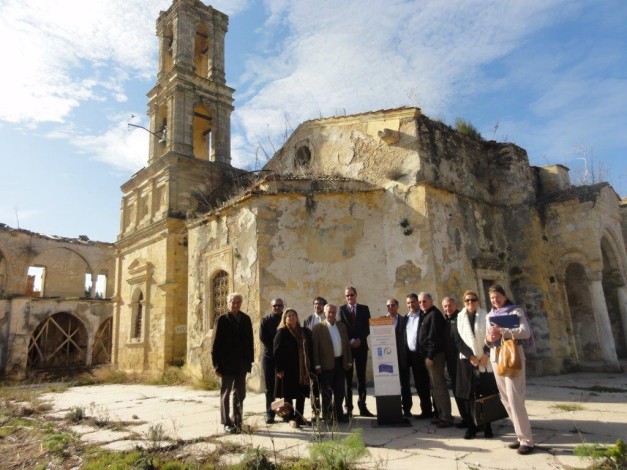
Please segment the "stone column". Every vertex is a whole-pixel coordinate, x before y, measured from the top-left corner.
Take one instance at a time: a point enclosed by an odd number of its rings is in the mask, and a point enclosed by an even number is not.
[[[96,297],[96,290],[97,274],[92,272],[91,275],[90,299],[95,299]]]
[[[594,312],[596,326],[598,332],[601,350],[601,354],[604,360],[609,364],[619,366],[612,330],[602,285],[601,278],[602,274],[599,272],[590,278],[590,287],[591,301]]]
[[[577,339],[572,321],[572,315],[569,304],[566,283],[566,278],[565,274],[558,274],[557,279],[560,290],[561,299],[564,309],[563,321],[568,325],[564,325],[571,332],[568,336],[568,344],[575,359],[575,363],[580,363],[581,359],[579,356],[579,351],[577,343]]]

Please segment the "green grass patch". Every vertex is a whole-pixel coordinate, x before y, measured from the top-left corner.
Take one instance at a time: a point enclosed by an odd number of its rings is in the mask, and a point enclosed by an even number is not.
[[[627,445],[619,438],[614,445],[609,446],[585,444],[579,445],[574,449],[574,454],[579,457],[592,459],[593,463],[592,469],[614,469],[618,470],[627,468]]]
[[[569,412],[580,411],[585,409],[585,407],[578,403],[570,403],[566,404],[562,403],[559,404],[558,403],[551,405],[551,409],[556,409],[562,411]]]
[[[93,448],[83,455],[83,465],[81,468],[84,470],[99,470],[103,469],[114,470],[126,470],[130,468],[137,468],[136,465],[142,457],[142,453],[138,451],[128,452],[112,452],[103,450],[101,449]]]
[[[362,432],[360,429],[354,431],[343,439],[323,441],[312,444],[310,450],[310,457],[313,462],[321,468],[332,470],[348,470],[357,468],[357,463],[368,454],[365,444],[363,440]]]

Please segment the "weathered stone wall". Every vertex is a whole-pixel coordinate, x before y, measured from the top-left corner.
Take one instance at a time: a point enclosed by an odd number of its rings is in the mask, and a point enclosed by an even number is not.
[[[188,368],[193,375],[199,377],[213,377],[213,369],[210,355],[214,325],[216,317],[226,312],[213,312],[212,279],[217,272],[224,271],[229,275],[229,292],[239,292],[243,297],[242,310],[250,316],[253,322],[256,346],[261,313],[259,287],[259,245],[257,239],[258,234],[257,217],[258,206],[255,198],[247,198],[236,207],[228,207],[189,225],[189,262],[188,317],[188,345],[187,350]],[[249,386],[256,389],[260,388],[260,363],[253,365],[253,372],[249,377]]]
[[[113,296],[115,267],[113,244],[91,241],[84,237],[77,239],[49,236],[0,225],[0,369],[13,373],[23,372],[27,366],[28,350],[34,330],[54,314],[71,314],[85,329],[86,340],[83,365],[90,365],[94,337],[99,328],[112,314],[112,302],[108,300],[88,300],[95,297],[95,284],[90,293],[85,290],[86,274],[91,274],[94,285],[99,274],[108,276],[104,291],[105,299]],[[27,296],[27,274],[30,266],[44,267],[43,296],[35,298]]]
[[[38,326],[50,316],[60,313],[68,313],[74,316],[84,327],[87,335],[86,354],[84,366],[90,365],[94,342],[94,336],[103,322],[112,316],[113,306],[110,301],[88,300],[77,301],[69,300],[38,299],[23,297],[0,301],[0,308],[4,313],[4,317],[0,321],[0,328],[3,332],[8,330],[5,371],[9,373],[17,373],[25,370],[27,366],[28,350],[31,343],[33,333]]]
[[[44,297],[86,297],[85,288],[85,275],[89,273],[93,275],[103,274],[107,276],[106,298],[113,296],[113,281],[115,269],[113,244],[91,241],[87,239],[76,239],[48,236],[24,230],[11,228],[1,223],[0,228],[0,296],[15,296],[24,295],[27,290],[27,275],[29,266],[41,266],[46,268],[43,290]]]
[[[183,221],[170,220],[152,228],[153,232],[142,238],[127,240],[127,244],[121,244],[118,265],[116,321],[114,329],[117,346],[114,361],[122,370],[141,372],[146,371],[155,372],[162,371],[167,364],[180,362],[186,355],[187,253]],[[140,290],[143,295],[141,329],[139,335],[135,335],[135,315]]]

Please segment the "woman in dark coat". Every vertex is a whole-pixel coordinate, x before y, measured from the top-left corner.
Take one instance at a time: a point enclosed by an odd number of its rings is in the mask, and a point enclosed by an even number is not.
[[[468,426],[464,439],[472,439],[476,436],[478,429],[473,420],[472,411],[472,406],[478,375],[483,379],[481,386],[496,389],[496,382],[493,375],[492,368],[489,358],[489,348],[485,346],[486,322],[487,312],[479,306],[479,298],[475,292],[468,290],[463,294],[463,300],[465,307],[458,315],[457,322],[453,327],[453,332],[459,355],[457,369],[455,396],[460,401],[461,407],[460,412],[463,424]],[[493,437],[493,432],[489,423],[484,426],[484,437],[489,438]]]
[[[290,424],[296,428],[310,423],[304,418],[304,399],[309,396],[310,390],[311,340],[310,330],[301,328],[297,312],[293,309],[287,309],[283,315],[274,340],[273,348],[277,380],[275,384],[275,397],[284,399],[292,404],[296,400],[295,412],[289,419]]]

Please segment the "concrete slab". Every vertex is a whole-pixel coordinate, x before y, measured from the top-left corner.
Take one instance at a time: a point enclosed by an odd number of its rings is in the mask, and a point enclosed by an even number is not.
[[[88,416],[113,421],[138,422],[137,426],[127,427],[130,432],[121,432],[91,428],[83,423],[73,427],[86,441],[102,443],[107,449],[126,450],[146,445],[151,427],[160,424],[167,438],[193,442],[180,452],[210,452],[216,449],[216,443],[202,442],[203,439],[235,443],[250,448],[262,447],[269,450],[270,456],[274,453],[296,457],[309,457],[309,445],[319,439],[341,439],[355,429],[361,429],[370,455],[363,463],[362,468],[386,468],[415,470],[417,465],[440,469],[487,468],[494,469],[543,468],[563,469],[588,465],[572,454],[573,448],[581,443],[612,444],[619,438],[627,440],[627,373],[582,373],[528,379],[527,406],[538,448],[532,455],[520,456],[506,446],[514,440],[513,427],[508,419],[493,424],[494,439],[485,439],[479,434],[475,440],[463,440],[464,431],[456,428],[439,429],[427,421],[411,419],[411,427],[389,428],[373,427],[374,419],[357,417],[350,423],[331,428],[327,427],[294,429],[282,421],[268,426],[264,421],[264,394],[249,393],[244,404],[246,432],[239,435],[225,435],[220,423],[218,393],[194,390],[190,388],[140,385],[108,385],[70,388],[61,393],[49,393],[43,397],[52,404],[51,414],[60,417],[76,406],[84,407]],[[376,403],[369,389],[368,407],[376,413]],[[229,454],[225,461],[238,462],[243,455]],[[308,406],[305,411],[306,417],[312,413]]]

